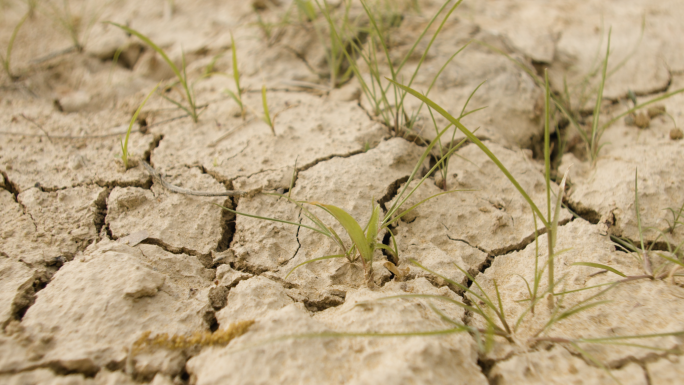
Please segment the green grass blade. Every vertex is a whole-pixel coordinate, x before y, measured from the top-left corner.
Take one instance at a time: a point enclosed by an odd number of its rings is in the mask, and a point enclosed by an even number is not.
[[[235,43],[234,39],[231,33],[231,46],[232,58],[233,74],[234,80],[236,87],[237,94],[240,95],[240,101],[241,99],[241,90],[240,83],[239,78],[240,80],[240,75],[238,65],[237,55]]]
[[[368,223],[366,239],[368,244],[374,244],[378,233],[378,222],[379,218],[380,206],[378,205],[374,205],[371,216]]]
[[[684,88],[682,88],[677,90],[670,92],[648,101],[635,106],[621,114],[618,115],[603,125],[602,124],[601,130],[605,130],[606,128],[614,123],[620,119],[634,112],[647,106],[669,98],[677,94],[684,92]]]
[[[609,30],[606,54],[603,64],[602,75],[597,94],[596,104],[594,110],[592,125],[591,149],[590,156],[594,165],[598,154],[598,147],[601,134],[599,131],[599,122],[601,105],[603,98],[603,92],[606,78],[606,74],[610,50],[611,30]]]
[[[565,291],[561,292],[557,292],[552,295],[556,296],[562,296],[568,294],[594,289],[594,288],[606,286],[611,285],[613,285],[617,282],[608,282],[606,283],[600,284],[587,287],[583,288]]]
[[[257,219],[270,221],[280,223],[292,225],[299,227],[303,227],[314,231],[324,235],[330,237],[330,234],[324,232],[319,229],[306,225],[299,223],[288,221],[282,220],[275,218],[266,217],[245,213],[236,211],[232,209],[216,204],[218,206],[227,211],[231,212],[235,214]]]
[[[334,255],[330,255],[316,258],[309,260],[308,260],[297,265],[290,270],[284,278],[285,279],[287,279],[292,272],[298,268],[307,264],[323,260],[339,258],[343,258],[346,256],[343,254],[338,254]]]
[[[550,193],[551,195],[550,180],[550,115],[550,111],[551,107],[550,102],[550,89],[548,75],[548,68],[544,68],[545,94],[545,101],[544,105],[545,107],[544,130],[544,150],[545,172],[545,176],[547,200],[547,218],[551,219],[551,200]]]
[[[241,109],[242,111],[243,107],[242,102],[241,100],[233,91],[226,89],[224,92],[228,94],[239,106]]]
[[[415,79],[423,63],[426,58],[431,47],[439,34],[443,28],[446,22],[451,15],[462,2],[464,0],[458,0],[449,10],[438,27],[437,31],[433,35],[431,39],[418,62],[417,66],[412,75],[409,81],[408,86],[410,87]],[[401,109],[403,106],[404,99],[407,94],[404,93],[399,104],[396,108]],[[394,81],[398,78],[393,77]]]
[[[136,120],[142,109],[145,105],[154,92],[158,89],[160,84],[159,82],[145,98],[133,115],[129,124],[129,126],[126,134],[125,139],[122,145],[122,158],[124,165],[124,167],[127,171],[128,167],[128,146],[130,134],[133,126]]]
[[[264,117],[265,121],[269,126],[274,136],[276,135],[272,121],[270,116],[269,109],[267,101],[266,89],[265,85],[262,85],[262,90],[261,92],[262,96],[262,100],[264,112]]]
[[[14,43],[18,32],[28,17],[32,13],[29,11],[22,17],[13,30],[12,34],[8,43],[5,57],[0,57],[5,71],[10,79],[11,80],[15,79],[15,78],[11,71],[11,56],[13,48]]]
[[[677,332],[672,332],[658,333],[638,335],[619,336],[598,338],[584,338],[577,341],[589,343],[597,343],[601,342],[621,340],[632,339],[643,339],[664,337],[679,336],[684,336],[684,331],[675,331]]]
[[[192,108],[192,98],[191,93],[188,87],[187,80],[182,74],[178,68],[162,49],[153,42],[146,36],[137,31],[130,28],[129,27],[112,22],[105,22],[115,26],[123,30],[128,33],[137,37],[159,54],[172,70],[182,85],[190,102]]]
[[[477,145],[497,166],[511,182],[529,204],[531,208],[535,211],[547,229],[550,225],[549,223],[539,209],[526,192],[503,164],[499,160],[474,134],[461,124],[459,120],[455,118],[444,109],[428,98],[413,89],[400,84],[390,79],[386,79],[388,80],[427,104],[429,106],[434,109],[453,124],[460,129],[469,140]]]
[[[641,245],[641,250],[644,251],[646,250],[644,244],[643,234],[641,222],[640,207],[639,203],[638,190],[638,168],[635,171],[635,184],[634,182],[635,190],[635,202],[636,214],[638,229]]]
[[[586,266],[605,270],[609,271],[622,277],[627,277],[625,274],[609,266],[601,264],[589,262],[576,262],[571,264],[571,265],[576,266]]]
[[[381,243],[373,243],[373,248],[381,249],[385,250],[391,254],[392,254],[393,257],[398,257],[398,255],[392,247],[391,249],[391,247]]]
[[[675,258],[672,258],[664,255],[660,253],[658,253],[658,256],[674,264],[684,267],[684,263]]]
[[[314,203],[315,205],[324,209],[328,212],[342,225],[364,260],[368,262],[372,261],[373,253],[364,233],[357,221],[350,215],[342,209],[332,205],[328,205],[320,203]]]

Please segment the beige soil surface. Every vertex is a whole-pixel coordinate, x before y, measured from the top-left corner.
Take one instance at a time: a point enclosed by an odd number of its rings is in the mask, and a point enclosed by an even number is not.
[[[447,16],[455,1],[425,0],[367,0],[373,21],[359,0],[328,0],[328,9],[338,27],[346,14],[355,38],[345,40],[345,49],[376,53],[374,64],[358,59],[358,72],[349,71],[345,55],[334,88],[328,59],[336,53],[322,9],[309,0],[0,0],[0,244],[0,383],[7,384],[554,384],[680,384],[684,375],[684,268],[684,201],[684,92],[623,116],[631,107],[684,89],[684,2],[678,0],[543,1],[539,0],[466,0]],[[439,193],[379,232],[375,241],[396,249],[398,254],[377,247],[369,260],[324,257],[346,252],[352,244],[343,226],[321,208],[292,202],[317,202],[342,208],[364,227],[376,205],[382,218],[465,134],[451,126],[438,141],[435,126],[444,129],[450,122],[407,94],[400,114],[391,88],[388,109],[375,109],[373,73],[384,80],[408,57],[396,79],[425,94],[454,116],[485,107],[460,119],[497,156],[543,213],[547,213],[544,160],[544,69],[555,97],[563,99],[581,131],[590,132],[609,32],[610,54],[598,123],[607,125],[594,160],[577,127],[556,110],[551,118],[552,200],[567,172],[555,243],[553,295],[549,293],[548,232],[529,204],[497,166],[473,141],[465,141],[437,172],[428,176],[399,212]],[[200,115],[197,122],[169,99],[189,105],[171,67],[147,43],[104,21],[126,25],[151,38],[186,75]],[[154,93],[132,126],[129,167],[124,168],[120,143],[138,106],[159,81],[165,90]],[[232,47],[236,52],[244,112],[227,91],[236,92]],[[317,215],[345,246],[315,231],[311,215]],[[387,56],[381,51],[372,21],[386,32]],[[273,126],[264,122],[263,85]],[[168,189],[169,184],[205,195],[190,195]],[[24,15],[9,58],[7,48]],[[439,141],[419,164],[430,142]],[[438,20],[419,38],[435,14]],[[392,123],[414,119],[411,127]],[[237,215],[220,206],[258,217]]]

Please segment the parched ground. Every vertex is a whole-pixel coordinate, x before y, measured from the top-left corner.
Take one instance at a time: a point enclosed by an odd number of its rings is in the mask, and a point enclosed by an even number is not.
[[[356,76],[330,89],[326,39],[317,37],[324,18],[304,21],[294,0],[0,1],[0,51],[4,57],[15,27],[34,4],[14,42],[9,71],[0,74],[0,383],[13,384],[537,384],[680,384],[684,375],[684,337],[667,335],[615,344],[567,344],[573,339],[684,332],[684,283],[671,261],[682,261],[684,189],[684,92],[658,102],[656,108],[616,120],[604,133],[598,158],[592,163],[578,131],[557,113],[552,120],[554,180],[569,170],[557,238],[555,272],[566,292],[617,281],[618,275],[575,262],[604,264],[633,277],[653,275],[623,283],[598,298],[610,301],[581,311],[536,334],[550,318],[596,294],[599,288],[545,299],[527,314],[528,282],[534,282],[535,258],[546,260],[547,235],[535,236],[535,220],[529,205],[490,159],[475,144],[466,142],[448,161],[448,173],[429,177],[404,207],[447,189],[466,189],[429,200],[393,225],[399,256],[375,251],[373,280],[366,281],[362,264],[329,258],[288,271],[307,260],[340,253],[335,243],[310,229],[231,214],[219,207],[311,226],[303,209],[268,192],[287,193],[294,199],[337,205],[365,225],[375,201],[384,213],[394,203],[428,143],[436,137],[430,114],[423,107],[413,130],[398,132],[377,117]],[[421,56],[438,26],[433,25],[404,65],[403,82],[421,65],[411,86],[424,93],[439,73],[429,97],[456,116],[474,89],[483,82],[467,108],[488,107],[462,119],[514,175],[539,207],[546,208],[543,150],[544,91],[534,79],[547,68],[553,93],[567,97],[583,130],[591,127],[597,78],[610,29],[610,55],[600,122],[607,122],[638,104],[684,88],[684,4],[679,0],[625,0],[554,2],[535,0],[465,1],[450,15],[421,63]],[[172,84],[174,74],[161,57],[138,39],[103,21],[113,21],[140,31],[165,50],[177,66],[184,62],[201,114],[197,122],[156,92],[134,124],[129,146],[132,168],[122,166],[120,141],[135,110],[157,83]],[[399,63],[443,4],[438,0],[368,1],[388,27],[390,60]],[[507,320],[526,314],[511,340],[498,337],[485,346],[475,329],[487,330],[484,319],[458,304],[477,305],[478,299],[461,285],[495,296],[498,289]],[[618,238],[651,247],[649,267],[610,241]],[[192,196],[170,191],[143,167],[145,160],[168,182],[184,189],[225,194]],[[225,90],[235,91],[232,40],[236,48],[245,115]],[[348,17],[362,28],[370,26],[360,1],[352,0]],[[262,85],[266,88],[275,134],[263,120]],[[442,296],[453,302],[418,297],[373,301],[406,294]],[[470,332],[439,334],[455,326],[446,319],[471,327]],[[348,243],[344,230],[323,212],[317,212]],[[463,140],[462,133],[449,131],[442,144]],[[331,0],[329,7],[338,18],[345,2]],[[408,95],[407,112],[418,111],[419,101]],[[420,173],[435,163],[440,151],[434,149]],[[379,57],[381,76],[390,76],[385,57]],[[177,86],[164,94],[178,101],[183,97]],[[442,71],[442,65],[468,42],[468,46]],[[73,26],[81,48],[75,48],[68,26]],[[435,115],[437,126],[446,127],[446,119]],[[411,259],[443,277],[415,267]],[[386,261],[397,265],[399,272],[384,268]],[[362,337],[364,333],[405,335]],[[358,42],[370,49],[362,31]],[[388,233],[379,237],[391,245]]]

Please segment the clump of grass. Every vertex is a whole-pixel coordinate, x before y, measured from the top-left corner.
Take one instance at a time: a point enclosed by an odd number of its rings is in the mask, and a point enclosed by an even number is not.
[[[364,11],[370,22],[368,41],[364,50],[354,39],[349,38],[349,31],[345,31],[343,26],[337,27],[332,19],[328,19],[333,36],[338,41],[349,40],[352,47],[351,53],[345,51],[345,55],[350,64],[350,68],[359,82],[366,98],[371,104],[373,113],[381,117],[383,122],[396,134],[400,136],[412,131],[419,115],[420,107],[414,111],[408,111],[403,104],[407,93],[395,85],[403,79],[402,70],[427,32],[433,25],[440,15],[444,15],[422,54],[407,84],[411,86],[426,59],[430,49],[451,15],[463,1],[460,0],[447,9],[450,0],[447,0],[428,23],[401,61],[396,66],[390,56],[389,39],[388,31],[393,24],[385,25],[366,1],[361,1]],[[444,63],[433,80],[427,92],[431,90],[442,71],[467,45],[458,51]],[[366,81],[357,58],[369,69],[370,81]],[[389,70],[389,74],[383,74],[381,69],[382,57]],[[392,82],[384,81],[387,75]]]
[[[606,129],[621,119],[651,105],[667,99],[677,94],[684,92],[684,88],[671,91],[645,102],[637,104],[634,93],[630,90],[628,97],[633,101],[633,106],[626,111],[617,115],[603,124],[600,123],[601,106],[603,99],[603,91],[607,80],[622,67],[637,51],[638,44],[633,51],[620,61],[613,67],[609,69],[608,65],[610,54],[611,31],[609,30],[605,54],[597,67],[589,71],[584,77],[578,86],[580,95],[578,105],[573,106],[571,101],[572,97],[568,84],[564,82],[564,92],[552,93],[551,96],[554,106],[576,131],[584,144],[588,160],[593,167],[595,166],[602,148],[605,143],[601,143],[601,139]],[[476,42],[481,45],[504,56],[529,75],[540,87],[544,87],[544,80],[539,77],[534,70],[524,63],[514,58],[505,52],[484,42]],[[582,115],[585,105],[593,91],[597,102],[594,105],[591,125],[588,130],[581,124],[583,120]],[[589,86],[591,79],[598,76],[598,85],[594,88]],[[644,32],[644,23],[642,23],[640,42]],[[599,50],[596,58],[601,57]]]
[[[172,70],[176,76],[178,82],[182,87],[185,94],[185,100],[187,106],[178,101],[174,100],[162,93],[161,96],[187,113],[192,119],[196,123],[199,117],[195,96],[191,86],[189,86],[186,70],[185,59],[185,54],[182,55],[182,67],[179,69],[163,50],[146,36],[131,28],[112,22],[107,22],[107,23],[115,26],[132,35],[134,35],[159,54]],[[173,85],[167,88],[171,88],[175,85]]]
[[[212,333],[207,331],[200,332],[196,332],[191,335],[170,335],[166,333],[157,334],[153,336],[151,331],[144,332],[133,344],[131,348],[131,354],[136,355],[149,350],[159,349],[176,350],[181,350],[195,347],[216,346],[224,346],[230,343],[234,339],[246,333],[255,322],[254,320],[249,320],[232,323],[225,329],[220,329]]]
[[[45,7],[48,16],[54,20],[65,29],[72,41],[74,47],[80,52],[82,51],[91,29],[99,20],[105,8],[109,5],[110,1],[104,1],[99,3],[95,8],[89,9],[87,5],[92,4],[88,1],[83,3],[83,7],[79,14],[73,14],[69,0],[62,0],[60,5],[57,0],[49,0],[42,2],[41,6]]]
[[[549,237],[548,247],[549,285],[553,294],[554,280],[553,260],[555,255],[554,250],[561,204],[565,181],[565,176],[561,183],[555,200],[556,204],[552,211],[551,186],[550,147],[550,90],[548,82],[548,76],[545,71],[545,175],[547,199],[547,212],[545,216],[531,198],[509,171],[499,160],[493,152],[485,145],[469,130],[461,124],[460,120],[453,116],[426,96],[409,87],[388,79],[394,85],[417,98],[427,105],[432,110],[436,111],[462,132],[466,138],[476,145],[489,157],[509,180],[527,202],[532,210],[534,215],[542,222]]]
[[[270,22],[263,19],[261,12],[266,8],[253,7],[257,18],[256,24],[263,32],[269,46],[271,46],[283,33],[282,27],[291,24],[290,19],[292,10],[295,8],[293,7],[299,3],[293,1],[283,15],[275,22]]]
[[[237,54],[235,42],[232,33],[231,36],[231,49],[232,55],[233,77],[236,89],[235,92],[227,89],[225,92],[234,99],[239,106],[241,111],[241,115],[244,120],[245,116],[245,108],[242,97],[243,90],[240,85],[240,76],[238,64]]]
[[[14,81],[19,78],[13,74],[11,68],[11,56],[14,43],[18,32],[24,23],[31,13],[29,12],[23,16],[14,28],[7,47],[6,53],[4,56],[0,54],[0,60],[2,63],[3,68],[5,72],[11,81]]]
[[[142,109],[149,99],[159,86],[158,83],[153,89],[146,97],[132,116],[125,138],[121,140],[121,145],[122,153],[121,157],[124,166],[124,170],[129,170],[129,155],[128,148],[129,138],[133,125],[135,122]]]

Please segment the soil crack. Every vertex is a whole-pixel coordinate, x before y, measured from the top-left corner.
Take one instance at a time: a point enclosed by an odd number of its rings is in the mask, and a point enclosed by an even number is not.
[[[184,247],[178,247],[170,245],[157,238],[148,238],[139,243],[144,244],[154,245],[161,248],[165,251],[176,255],[180,254],[184,254],[196,257],[203,266],[208,269],[213,269],[213,261],[211,253],[207,254],[203,254],[195,250]],[[115,240],[117,238],[111,238]]]

